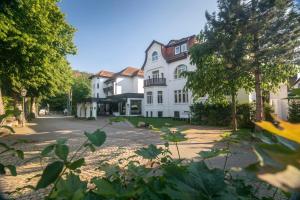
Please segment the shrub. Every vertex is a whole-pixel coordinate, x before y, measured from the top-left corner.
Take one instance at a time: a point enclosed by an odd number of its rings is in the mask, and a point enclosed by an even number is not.
[[[230,105],[226,104],[211,104],[195,103],[191,108],[191,110],[193,114],[192,119],[193,117],[193,123],[194,123],[202,125],[221,126],[227,126],[230,124],[231,120],[231,114],[230,116],[231,110]]]
[[[193,123],[202,125],[221,126],[230,126],[231,122],[231,113],[232,113],[230,104],[211,104],[195,103],[191,108],[193,115]],[[252,104],[241,104],[237,106],[237,119],[239,128],[252,128],[255,126],[252,122],[254,109]]]
[[[288,120],[291,122],[300,122],[300,103],[294,100],[292,100],[289,106],[289,115]]]

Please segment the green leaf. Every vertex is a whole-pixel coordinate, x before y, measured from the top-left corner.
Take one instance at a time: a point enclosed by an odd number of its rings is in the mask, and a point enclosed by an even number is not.
[[[8,165],[4,166],[8,169],[9,169],[10,172],[12,176],[17,176],[16,167],[12,165]]]
[[[63,144],[57,144],[55,148],[55,154],[61,159],[65,161],[66,161],[69,153],[69,147],[67,145]]]
[[[56,180],[59,176],[63,169],[64,165],[64,163],[60,161],[56,161],[52,163],[48,165],[47,165],[42,174],[42,176],[40,180],[38,182],[36,188],[36,190],[47,187],[47,186],[56,181]]]
[[[80,180],[79,176],[72,173],[68,173],[64,179],[60,179],[57,183],[57,185],[56,189],[52,194],[50,197],[52,199],[57,199],[76,200],[82,200],[84,199],[84,195],[87,188],[87,182],[83,181]]]
[[[69,169],[74,170],[81,167],[81,166],[85,164],[85,159],[83,158],[81,158],[73,162],[67,166]]]
[[[143,158],[152,160],[157,158],[162,152],[163,151],[162,148],[157,148],[155,145],[151,144],[146,148],[142,148],[134,152],[137,154],[143,157]]]
[[[84,133],[87,137],[90,142],[94,145],[98,147],[99,147],[104,143],[106,139],[106,135],[105,132],[101,131],[99,129],[97,130],[96,131],[92,133],[88,133],[86,132]]]
[[[67,142],[67,138],[59,138],[56,140],[57,144],[65,144]]]
[[[6,173],[5,171],[5,167],[1,162],[0,165],[0,174],[2,175]]]
[[[7,144],[0,142],[0,146],[1,146],[6,149],[10,149],[10,148]]]
[[[203,159],[207,159],[219,156],[225,156],[228,152],[229,154],[229,150],[225,149],[213,149],[209,151],[202,151],[198,153]]]
[[[53,144],[48,146],[47,146],[42,150],[41,155],[41,156],[45,157],[46,156],[51,152],[54,150],[55,145]]]
[[[6,125],[2,125],[1,128],[4,128],[8,130],[12,133],[15,133],[14,129],[11,127]]]
[[[24,152],[20,150],[16,150],[17,156],[21,159],[23,160],[24,158]]]
[[[95,193],[106,196],[114,196],[118,193],[117,192],[114,188],[112,184],[108,181],[104,179],[95,179],[91,181],[96,185],[97,189],[97,190],[94,191]]]

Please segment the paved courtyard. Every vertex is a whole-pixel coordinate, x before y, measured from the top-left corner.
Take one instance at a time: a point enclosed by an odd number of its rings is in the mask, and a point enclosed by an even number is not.
[[[84,131],[91,132],[104,126],[103,130],[107,133],[107,140],[104,145],[93,152],[86,151],[83,155],[86,160],[86,165],[82,169],[82,179],[88,179],[98,173],[95,169],[99,164],[100,160],[107,160],[112,163],[121,158],[130,157],[137,148],[150,144],[162,145],[165,141],[161,141],[159,133],[148,130],[133,128],[129,126],[113,125],[107,125],[109,118],[101,118],[94,121],[90,120],[80,120],[69,117],[52,116],[36,119],[25,128],[16,128],[17,133],[6,138],[5,141],[14,141],[18,139],[25,139],[30,142],[17,145],[17,148],[22,149],[25,154],[25,162],[12,159],[2,158],[7,163],[17,164],[18,177],[8,176],[2,176],[0,180],[1,191],[6,192],[12,191],[19,187],[25,186],[29,184],[36,185],[37,178],[29,179],[34,176],[41,173],[42,168],[46,166],[47,160],[40,161],[39,159],[28,161],[39,153],[39,151],[49,144],[54,143],[57,138],[68,138],[68,143],[70,146],[70,153],[74,152],[85,140]],[[201,151],[210,149],[216,145],[220,145],[216,142],[222,137],[219,136],[227,130],[208,127],[186,126],[187,130],[185,133],[189,139],[179,145],[181,156],[190,159],[197,158],[197,153]],[[242,147],[235,147],[235,150],[238,154],[229,159],[229,166],[235,166],[246,165],[256,159],[247,146]],[[21,194],[15,194],[11,196],[20,199],[42,199],[44,191],[35,192],[26,191]],[[212,160],[211,164],[218,166],[223,164],[223,158]],[[175,148],[171,145],[171,149],[175,158],[178,156],[175,152]]]

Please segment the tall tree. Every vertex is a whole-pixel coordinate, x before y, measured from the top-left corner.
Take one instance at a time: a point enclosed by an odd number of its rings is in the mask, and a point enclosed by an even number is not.
[[[300,21],[299,8],[293,0],[250,0],[245,3],[245,11],[248,15],[247,30],[243,33],[248,35],[249,41],[249,49],[248,56],[249,66],[246,70],[252,74],[255,78],[256,108],[256,120],[259,121],[263,119],[263,110],[262,91],[264,90],[271,91],[277,89],[280,84],[287,82],[288,78],[294,76],[299,70],[296,61],[295,49],[300,46],[300,27],[299,25]]]
[[[200,34],[199,39],[200,43],[194,46],[190,51],[192,63],[196,64],[197,68],[195,72],[187,72],[186,75],[188,79],[187,83],[187,87],[191,89],[196,97],[200,97],[208,94],[210,100],[219,101],[229,95],[231,96],[232,114],[232,122],[233,130],[237,130],[236,113],[236,98],[238,90],[242,88],[249,90],[251,87],[251,79],[249,79],[249,74],[243,70],[246,55],[247,45],[247,38],[242,34],[247,19],[243,11],[243,6],[240,0],[224,0],[222,1],[218,1],[219,12],[211,14],[206,13],[207,24],[203,32]]]
[[[72,92],[72,111],[74,115],[76,112],[77,103],[81,101],[85,98],[89,97],[91,93],[91,83],[89,77],[88,79],[88,74],[84,73],[79,73],[77,72],[74,77],[73,79]]]
[[[0,70],[0,88],[5,90],[5,93],[14,96],[18,96],[21,88],[27,88],[29,97],[50,96],[62,90],[69,90],[71,85],[71,69],[66,59],[66,54],[75,54],[75,48],[73,42],[74,29],[66,22],[63,14],[60,10],[57,4],[59,0],[45,0],[41,1],[29,0],[2,0],[0,6]]]

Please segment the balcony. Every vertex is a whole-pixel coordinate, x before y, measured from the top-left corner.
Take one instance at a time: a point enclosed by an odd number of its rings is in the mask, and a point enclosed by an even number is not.
[[[166,86],[166,78],[154,78],[150,79],[144,80],[144,87],[157,86]]]

